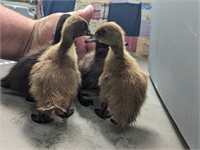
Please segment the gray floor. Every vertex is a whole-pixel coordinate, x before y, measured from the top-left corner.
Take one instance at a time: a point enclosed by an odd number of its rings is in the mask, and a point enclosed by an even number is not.
[[[1,88],[0,118],[1,121],[0,126],[0,150],[8,150],[23,149],[27,150],[46,149],[64,150],[65,149],[85,149],[89,150],[100,149],[106,149],[110,150],[115,149],[184,149],[184,145],[175,131],[160,102],[149,79],[148,96],[136,123],[124,131],[119,129],[112,124],[111,124],[109,120],[105,121],[98,118],[93,112],[94,106],[88,107],[90,108],[83,107],[76,101],[74,105],[75,111],[74,115],[67,120],[62,120],[58,118],[52,123],[43,125],[32,122],[30,115],[34,110],[35,103],[26,102],[24,98],[14,95],[8,94],[11,92]],[[8,70],[14,64],[7,62],[0,61],[0,78],[7,74]],[[142,69],[147,72],[147,59],[141,58],[138,61]],[[98,100],[96,100],[94,105],[98,105]]]

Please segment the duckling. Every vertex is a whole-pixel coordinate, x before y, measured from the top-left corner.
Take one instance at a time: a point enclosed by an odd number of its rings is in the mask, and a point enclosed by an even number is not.
[[[74,113],[74,109],[70,109],[70,105],[77,95],[77,91],[81,83],[81,78],[77,63],[77,55],[74,43],[75,38],[85,35],[89,33],[88,25],[86,20],[78,16],[70,16],[65,22],[62,28],[61,35],[61,39],[58,43],[47,48],[47,50],[38,58],[38,62],[35,64],[33,66],[29,76],[30,84],[30,90],[31,95],[36,101],[37,106],[38,114],[32,114],[32,120],[38,123],[48,123],[53,121],[53,118],[51,116],[54,112],[58,116],[63,118],[70,117]]]
[[[103,70],[104,62],[106,55],[107,57],[108,49],[109,49],[107,45],[97,42],[96,43],[96,47],[94,51],[92,51],[85,55],[85,56],[79,63],[79,69],[81,73],[82,80],[81,87],[81,92],[79,92],[79,96],[78,98],[81,104],[85,106],[88,106],[89,104],[93,105],[93,104],[92,100],[82,98],[82,92],[87,95],[90,90],[94,95],[98,95],[99,91],[98,80]],[[90,92],[89,96],[91,94]]]
[[[25,97],[27,101],[33,102],[34,101],[29,92],[29,74],[31,70],[33,65],[38,62],[38,57],[42,55],[46,49],[42,49],[31,53],[30,53],[20,59],[11,69],[7,76],[4,77],[1,81],[1,85],[2,87],[11,89],[17,91]],[[61,16],[57,24],[54,39],[52,45],[53,45],[59,42],[61,35],[61,30],[64,23],[67,18],[71,16],[72,15],[66,14],[65,14]]]
[[[86,40],[88,42],[92,42],[96,41],[110,46],[108,54],[105,60],[103,71],[99,79],[99,83],[100,89],[99,97],[101,101],[101,109],[95,108],[95,114],[104,119],[111,117],[111,122],[118,125],[121,128],[125,128],[135,121],[145,100],[146,96],[147,86],[147,76],[139,67],[136,61],[127,51],[124,45],[124,33],[123,29],[119,25],[114,22],[108,22],[101,25],[97,30],[94,36]]]
[[[79,69],[81,73],[82,77],[82,82],[81,87],[82,85],[82,89],[98,89],[98,80],[103,70],[104,62],[105,59],[107,55],[109,49],[107,45],[97,42],[96,43],[96,47],[95,51],[91,51],[90,53],[86,54],[84,58],[79,62]]]
[[[81,98],[83,97],[82,94],[86,95],[98,96],[99,94],[99,90],[98,81],[101,74],[103,70],[105,58],[106,58],[109,48],[109,46],[102,43],[96,42],[96,46],[95,51],[92,51],[85,55],[85,56],[79,63],[79,69],[81,73],[82,78],[81,91],[80,93],[79,91],[79,96],[78,98],[81,104],[85,106],[87,106],[90,104],[94,105],[92,104],[94,103],[90,100]],[[125,46],[127,46],[129,44],[125,42]],[[87,41],[84,42],[87,43]]]
[[[27,101],[31,102],[35,102],[34,101],[29,92],[29,74],[32,67],[37,61],[37,58],[46,50],[44,49],[38,51],[27,55],[22,58],[13,66],[8,74],[2,79],[1,80],[1,87],[7,88],[15,91],[20,92],[18,93],[25,97]]]

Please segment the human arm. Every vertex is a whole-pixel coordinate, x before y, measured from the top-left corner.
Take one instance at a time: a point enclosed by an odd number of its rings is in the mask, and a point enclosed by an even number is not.
[[[63,13],[55,13],[46,17],[37,20],[33,20],[28,18],[1,5],[0,6],[0,28],[1,34],[0,32],[1,38],[0,45],[1,54],[1,58],[6,59],[17,60],[25,54],[31,51],[44,48],[48,46],[52,43],[54,36],[57,23],[61,15],[65,14]],[[91,5],[90,5],[85,8],[86,9],[76,11],[74,12],[70,12],[71,15],[77,14],[89,21],[93,15],[94,9]],[[84,52],[88,49],[92,49],[94,47],[90,45],[86,45],[83,41],[84,37],[80,37],[82,38],[77,39],[75,43],[77,48],[78,55]]]

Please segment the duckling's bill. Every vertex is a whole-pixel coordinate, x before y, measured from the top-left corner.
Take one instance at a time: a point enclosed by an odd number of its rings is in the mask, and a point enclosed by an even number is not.
[[[101,43],[96,36],[96,34],[93,35],[93,34],[88,35],[91,36],[83,42],[85,42],[85,43],[98,42],[104,45],[106,44]],[[129,46],[129,43],[125,42],[125,46]]]
[[[87,36],[92,36],[93,34],[92,35],[89,29],[88,29],[86,33]]]
[[[98,40],[96,36],[96,34],[92,35],[91,34],[90,38],[89,38],[84,41],[85,43],[98,42]]]

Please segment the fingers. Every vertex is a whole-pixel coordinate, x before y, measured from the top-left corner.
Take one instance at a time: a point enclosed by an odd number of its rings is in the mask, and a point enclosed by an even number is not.
[[[94,9],[92,5],[89,5],[84,9],[72,12],[71,12],[68,14],[74,15],[75,14],[80,16],[87,20],[89,23],[90,18],[91,19],[94,12]]]
[[[43,48],[47,47],[52,43],[55,32],[56,26],[59,19],[61,15],[65,14],[63,13],[55,13],[53,14],[48,16],[40,19],[36,21],[36,22],[33,34],[33,38],[29,41],[31,46],[28,48],[26,52],[28,52],[32,50],[38,49],[42,47]],[[80,16],[87,20],[89,22],[94,12],[94,9],[92,5],[88,5],[86,8],[81,10],[75,11],[69,13],[67,14],[75,15],[75,14]],[[78,56],[83,56],[87,51],[87,46],[84,42],[84,39],[81,38],[77,40],[76,43],[77,48]],[[91,51],[91,47],[89,47],[90,49]],[[83,53],[80,55],[78,54]]]
[[[75,42],[76,47],[77,51],[77,54],[80,61],[84,56],[86,52],[87,54],[86,44],[84,42],[84,37],[80,37],[76,39]]]
[[[95,44],[93,43],[84,43],[85,39],[89,38],[87,37],[89,36],[84,36],[77,38],[75,41],[75,43],[76,47],[79,60],[81,60],[87,52],[91,51],[95,49]]]
[[[95,49],[95,43],[86,43],[86,47],[87,51],[91,51]]]

